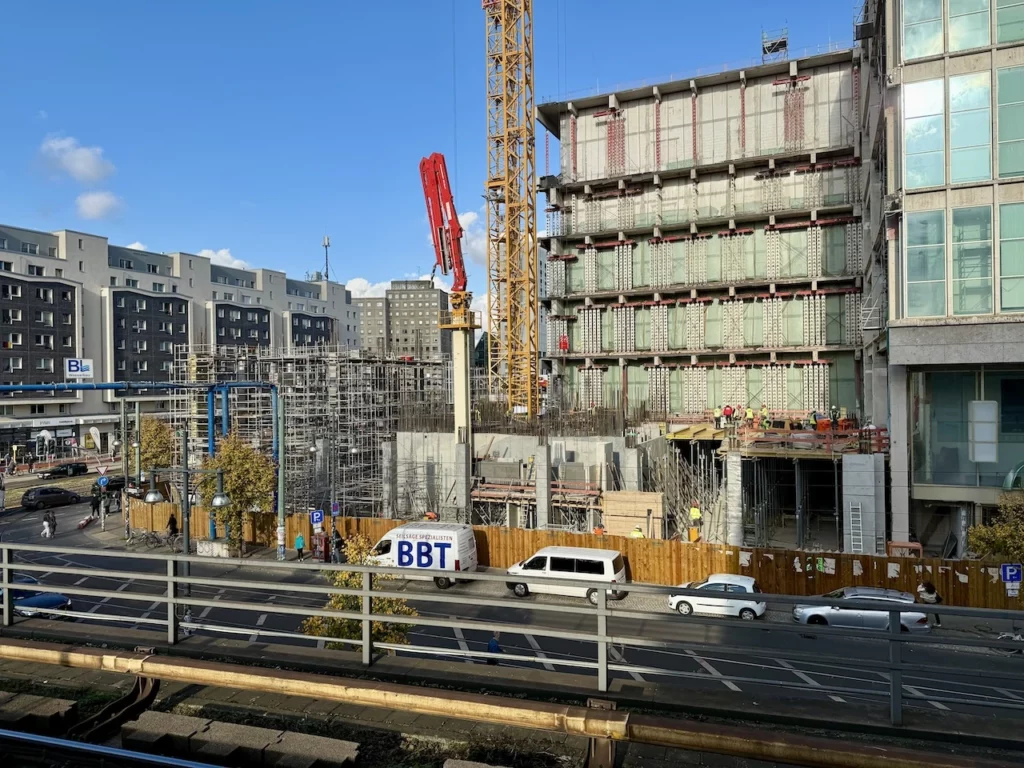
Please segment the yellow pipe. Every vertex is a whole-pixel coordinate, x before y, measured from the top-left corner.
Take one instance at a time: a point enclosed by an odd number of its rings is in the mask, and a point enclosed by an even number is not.
[[[965,764],[962,757],[808,737],[788,733],[670,719],[575,706],[510,699],[498,696],[434,690],[412,686],[180,658],[7,639],[0,641],[0,659],[112,672],[206,686],[214,686],[328,700],[391,709],[596,738],[640,743],[800,765],[833,768],[960,768]],[[976,768],[1011,768],[1011,763],[971,759],[970,764]]]

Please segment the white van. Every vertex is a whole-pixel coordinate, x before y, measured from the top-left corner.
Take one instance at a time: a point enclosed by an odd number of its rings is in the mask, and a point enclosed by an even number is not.
[[[431,522],[405,524],[389,531],[378,542],[373,549],[370,564],[384,567],[447,571],[455,573],[477,570],[478,562],[474,533],[471,525],[463,524]],[[439,576],[432,578],[439,589],[448,589],[454,582],[455,578]],[[427,580],[432,577],[409,575],[409,579]]]
[[[516,581],[510,581],[505,584],[517,597],[524,597],[531,593],[585,597],[595,606],[599,600],[597,588],[575,587],[552,584],[550,579],[567,579],[625,584],[627,580],[624,559],[618,551],[599,549],[551,546],[540,549],[534,556],[507,569],[507,575],[517,577]],[[621,599],[627,596],[627,591],[611,590],[607,594],[614,599]]]

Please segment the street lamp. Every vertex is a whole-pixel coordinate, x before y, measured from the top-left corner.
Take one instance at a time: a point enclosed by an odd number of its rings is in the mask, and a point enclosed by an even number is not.
[[[140,485],[143,479],[143,474],[141,468],[141,446],[140,442],[136,440],[131,443],[131,447],[134,449],[134,453],[136,474],[136,484]]]

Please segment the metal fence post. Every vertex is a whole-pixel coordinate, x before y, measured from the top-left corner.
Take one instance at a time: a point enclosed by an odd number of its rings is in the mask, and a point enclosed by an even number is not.
[[[12,559],[12,554],[10,549],[5,545],[2,550],[2,570],[3,582],[7,585],[3,590],[3,627],[11,626],[14,622],[14,603],[12,582],[13,578],[13,573],[11,569]]]
[[[597,634],[599,638],[597,643],[598,673],[598,688],[600,692],[608,692],[608,651],[607,628],[607,591],[602,589],[597,591],[598,600],[597,605]]]
[[[361,605],[362,621],[362,662],[366,667],[372,664],[372,642],[371,638],[372,624],[370,617],[372,613],[372,601],[371,597],[372,585],[372,574],[368,571],[363,572]]]
[[[902,628],[900,612],[892,609],[889,613],[889,650],[890,672],[890,716],[891,724],[895,726],[902,726],[902,672],[900,668],[902,660],[901,632]]]
[[[178,634],[178,621],[176,613],[177,601],[177,586],[175,579],[177,572],[177,561],[172,558],[167,560],[167,642],[172,645],[176,643]]]

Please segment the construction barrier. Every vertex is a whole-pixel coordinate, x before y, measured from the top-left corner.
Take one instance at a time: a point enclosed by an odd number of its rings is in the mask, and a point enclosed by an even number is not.
[[[569,546],[619,550],[625,556],[631,580],[653,584],[674,585],[699,580],[713,573],[729,573],[753,576],[765,593],[800,595],[820,595],[845,586],[872,586],[914,592],[921,581],[932,581],[947,604],[983,608],[1021,610],[1021,599],[1009,597],[1000,579],[999,563],[970,560],[946,560],[935,558],[891,557],[754,548],[558,531],[474,526],[480,565],[495,568],[507,568],[546,546]],[[180,514],[176,505],[169,503],[150,505],[134,499],[130,503],[132,527],[163,531],[170,513]],[[374,540],[406,521],[384,519],[339,517],[335,523],[344,538],[358,533]],[[276,515],[265,514],[245,525],[245,540],[263,546],[276,547]],[[287,547],[292,548],[296,534],[303,533],[309,546],[313,530],[308,515],[287,517],[286,534]],[[208,515],[204,508],[194,507],[191,514],[191,533],[196,540],[208,538]]]

